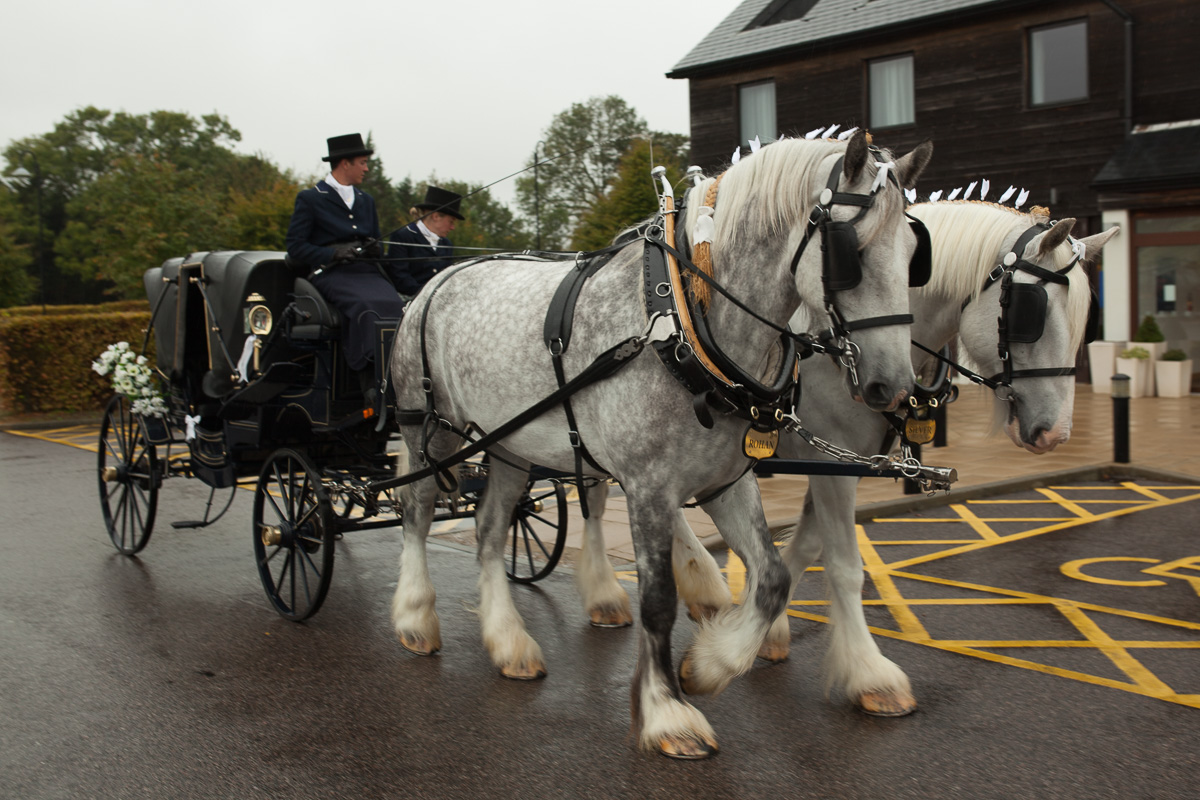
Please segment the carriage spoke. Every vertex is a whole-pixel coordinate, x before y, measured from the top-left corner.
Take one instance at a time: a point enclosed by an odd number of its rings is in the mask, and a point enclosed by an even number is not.
[[[525,538],[528,546],[529,539],[532,538],[544,556],[549,560],[550,554],[546,547],[533,528],[526,520],[522,520],[521,524],[525,532]]]

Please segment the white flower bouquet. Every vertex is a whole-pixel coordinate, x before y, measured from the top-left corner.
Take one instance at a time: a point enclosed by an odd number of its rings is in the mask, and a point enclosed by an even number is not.
[[[111,373],[114,391],[130,398],[133,414],[160,417],[165,416],[167,411],[164,400],[157,387],[157,381],[144,356],[134,354],[127,342],[122,341],[111,345],[92,363],[92,369],[103,377]]]

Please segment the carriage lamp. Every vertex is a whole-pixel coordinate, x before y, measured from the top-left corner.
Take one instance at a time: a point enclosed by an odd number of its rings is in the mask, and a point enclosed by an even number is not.
[[[248,325],[251,333],[258,335],[266,335],[270,333],[273,325],[273,318],[271,312],[267,306],[263,305],[254,305],[247,313]]]
[[[1119,373],[1112,376],[1111,393],[1113,408],[1113,459],[1115,463],[1130,463],[1129,424],[1130,376]]]

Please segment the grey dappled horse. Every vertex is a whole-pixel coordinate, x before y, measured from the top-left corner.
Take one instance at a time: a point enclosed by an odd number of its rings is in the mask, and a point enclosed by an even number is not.
[[[1023,233],[1047,218],[988,203],[961,201],[916,204],[909,211],[925,223],[932,237],[934,264],[929,285],[911,292],[913,339],[934,350],[958,337],[960,356],[964,351],[978,373],[990,377],[1003,371],[997,349],[1000,282],[983,289],[988,272],[1000,264]],[[906,674],[881,653],[869,631],[862,608],[863,565],[857,541],[854,515],[857,478],[811,476],[801,516],[783,552],[795,586],[805,571],[821,555],[830,593],[831,636],[825,663],[827,686],[842,691],[868,713],[890,716],[908,714],[917,707]],[[1013,377],[1011,394],[997,391],[994,402],[997,426],[1004,429],[1014,444],[1038,455],[1066,442],[1070,437],[1075,383],[1072,375],[1021,377]],[[1083,336],[1091,299],[1088,279],[1082,264],[1067,270],[1068,286],[1043,282],[1047,297],[1044,332],[1035,343],[1009,343],[1010,356],[1015,371],[1073,367]],[[802,368],[804,390],[801,417],[808,428],[839,445],[860,452],[877,452],[887,437],[889,426],[883,416],[839,401],[839,372],[825,360],[810,359]],[[1061,270],[1075,260],[1075,246],[1083,260],[1093,260],[1118,229],[1113,228],[1078,241],[1068,239],[1075,220],[1067,217],[1030,241],[1020,258],[1051,271]],[[760,654],[775,662],[787,657],[791,630],[785,613],[777,619]],[[784,436],[778,454],[785,458],[824,458],[798,436]],[[1039,277],[1020,270],[1013,273],[1013,283],[1038,283]],[[933,357],[913,348],[914,364],[922,365]]]
[[[580,392],[571,401],[586,447],[607,474],[587,469],[595,478],[615,477],[626,494],[637,559],[642,627],[632,697],[634,730],[641,745],[676,757],[699,758],[716,751],[716,737],[702,713],[683,700],[669,642],[677,603],[671,564],[673,535],[686,528],[681,511],[684,502],[730,487],[703,506],[747,565],[748,603],[704,622],[683,665],[695,689],[714,692],[750,667],[773,619],[785,608],[789,577],[768,532],[755,482],[738,480],[751,463],[741,450],[748,423],[718,414],[712,429],[699,424],[691,397],[653,354],[643,353],[617,374]],[[423,362],[429,366],[433,402],[439,416],[457,427],[491,431],[558,387],[541,333],[550,299],[570,265],[499,259],[483,261],[443,273],[410,304],[396,339],[392,369],[400,409],[424,408]],[[765,318],[782,327],[803,303],[815,318],[824,317],[820,247],[807,247],[793,276],[790,262],[805,234],[809,214],[843,156],[838,191],[868,195],[890,153],[870,149],[861,133],[847,142],[783,140],[743,159],[725,173],[715,204],[712,259],[714,278]],[[513,604],[501,557],[507,528],[532,463],[571,473],[576,465],[564,413],[556,409],[527,424],[494,449],[487,487],[476,513],[480,560],[479,613],[485,646],[504,676],[530,679],[545,673],[542,655]],[[900,189],[885,179],[855,226],[862,250],[863,280],[856,288],[839,294],[838,307],[849,320],[908,312],[908,264],[917,242],[907,223]],[[572,346],[563,356],[567,375],[574,376],[603,351],[647,329],[640,240],[622,250],[584,286],[576,305]],[[403,647],[428,656],[440,648],[439,624],[424,550],[438,486],[430,477],[404,487],[404,546],[391,616]],[[906,324],[855,331],[860,385],[851,390],[874,408],[893,407],[906,398],[913,381]],[[714,294],[706,320],[714,338],[738,364],[763,376],[778,366],[778,334]],[[900,185],[912,187],[933,149],[927,143],[892,164]],[[421,425],[401,425],[413,470],[425,467]],[[442,430],[427,443],[433,460],[445,459],[462,445],[456,435]],[[863,209],[834,204],[834,220],[853,220]],[[689,191],[692,207],[700,205],[711,179]]]
[[[933,249],[932,278],[925,287],[911,290],[912,338],[934,351],[958,337],[960,347],[985,377],[1001,373],[996,319],[1000,316],[1000,283],[984,288],[985,280],[1027,229],[1048,219],[990,203],[959,201],[912,205],[908,212],[923,221],[931,234]],[[870,714],[894,716],[909,713],[917,707],[906,674],[882,654],[869,632],[862,607],[863,565],[857,542],[854,514],[857,478],[812,475],[796,531],[783,550],[795,586],[806,569],[822,554],[831,598],[831,635],[825,667],[829,689],[838,688]],[[807,429],[839,446],[867,455],[881,451],[891,428],[883,416],[844,400],[841,369],[827,358],[811,358],[801,365],[803,391],[800,417]],[[1074,394],[1074,377],[1018,377],[1014,378],[1010,399],[995,398],[996,419],[1015,444],[1037,454],[1049,451],[1069,438]],[[1081,265],[1067,270],[1068,285],[1046,283],[1047,305],[1044,332],[1036,342],[1009,345],[1015,371],[1072,367],[1083,335],[1090,299],[1087,277]],[[725,608],[730,597],[715,562],[686,528],[675,541],[675,568],[680,590],[693,616],[702,617]],[[1025,245],[1023,259],[1055,272],[1071,264],[1079,247],[1085,260],[1093,260],[1118,229],[1114,228],[1076,242],[1067,238],[1075,220],[1063,219]],[[609,598],[617,582],[607,567],[598,513],[585,528],[584,554],[589,557],[588,591]],[[759,655],[778,662],[787,657],[791,635],[786,613],[777,618]],[[794,434],[781,438],[778,456],[785,458],[827,458]],[[1039,277],[1017,270],[1013,282],[1036,283]],[[922,366],[932,358],[914,347],[914,365]],[[602,510],[603,492],[598,489],[591,506]]]

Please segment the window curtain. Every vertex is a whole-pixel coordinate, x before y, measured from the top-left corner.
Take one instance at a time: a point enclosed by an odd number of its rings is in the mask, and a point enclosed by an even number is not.
[[[744,148],[757,135],[764,144],[777,138],[776,118],[775,85],[772,81],[739,86],[739,100],[741,135],[741,143]]]
[[[872,127],[881,127],[908,124],[915,121],[913,88],[913,56],[905,56],[872,62],[869,66],[870,108],[870,119]]]

